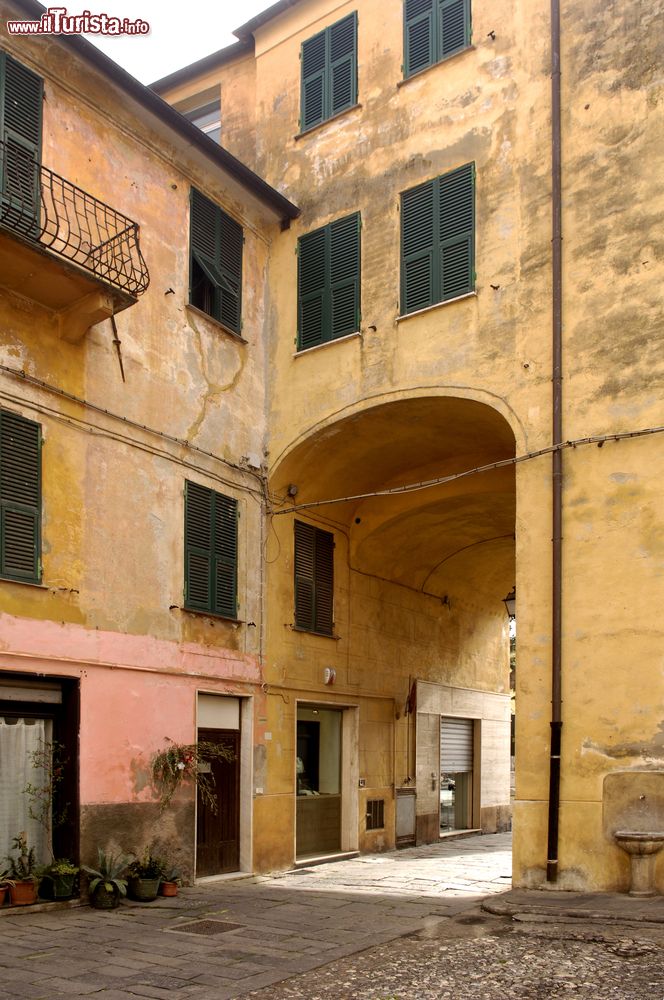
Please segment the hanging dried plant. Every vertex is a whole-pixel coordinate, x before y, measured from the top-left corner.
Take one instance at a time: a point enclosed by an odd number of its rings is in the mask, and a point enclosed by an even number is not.
[[[184,783],[190,783],[196,786],[203,802],[208,806],[213,813],[217,814],[217,800],[214,793],[215,787],[214,775],[210,765],[216,760],[230,762],[235,761],[235,753],[231,748],[221,744],[203,741],[192,744],[179,744],[167,738],[168,745],[166,749],[156,754],[152,761],[152,780],[160,800],[161,812],[166,809],[178,788]]]

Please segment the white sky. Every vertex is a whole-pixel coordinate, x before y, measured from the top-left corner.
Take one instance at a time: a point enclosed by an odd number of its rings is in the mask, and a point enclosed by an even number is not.
[[[110,57],[143,83],[148,84],[237,40],[231,32],[260,12],[269,8],[275,0],[244,0],[240,3],[232,3],[227,0],[187,0],[178,6],[166,4],[160,0],[59,0],[40,0],[46,6],[66,6],[68,15],[75,15],[87,10],[92,14],[104,13],[111,16],[133,20],[140,19],[150,24],[150,33],[146,35],[118,36],[85,35],[87,40],[97,45]]]

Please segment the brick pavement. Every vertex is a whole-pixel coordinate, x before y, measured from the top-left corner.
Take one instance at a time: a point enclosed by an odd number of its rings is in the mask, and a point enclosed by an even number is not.
[[[0,917],[0,999],[91,996],[112,1000],[142,997],[193,1000],[229,1000],[402,936],[421,931],[478,904],[480,899],[503,891],[510,886],[510,835],[502,834],[441,841],[435,845],[358,858],[280,874],[223,881],[185,888],[175,900],[162,898],[150,904],[125,903],[115,912],[102,912],[88,908],[4,910]]]

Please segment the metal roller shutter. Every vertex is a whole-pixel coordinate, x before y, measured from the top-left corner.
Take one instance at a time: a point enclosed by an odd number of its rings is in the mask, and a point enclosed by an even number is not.
[[[441,717],[441,771],[450,774],[464,772],[473,772],[473,732],[474,720],[470,719]]]

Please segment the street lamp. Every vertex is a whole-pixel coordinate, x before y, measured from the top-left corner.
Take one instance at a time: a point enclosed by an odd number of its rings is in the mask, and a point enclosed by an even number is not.
[[[511,591],[503,600],[510,620],[514,620],[516,616],[516,589],[514,586]]]

